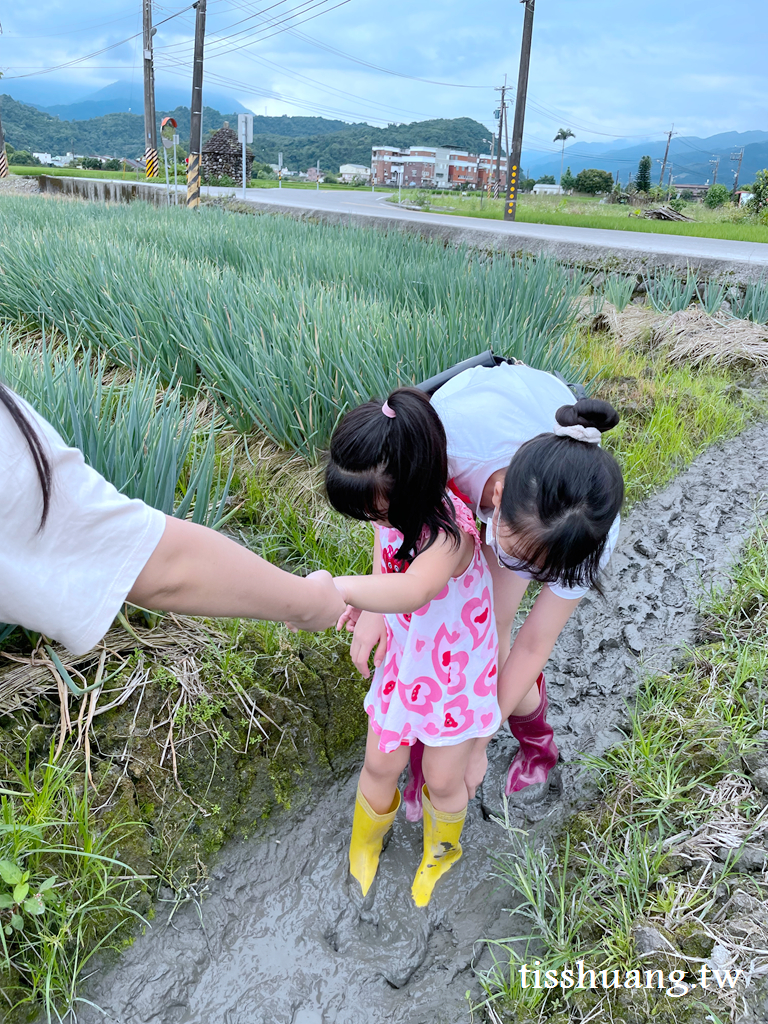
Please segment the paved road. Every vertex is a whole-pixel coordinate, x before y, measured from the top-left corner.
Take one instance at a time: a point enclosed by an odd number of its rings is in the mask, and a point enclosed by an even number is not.
[[[566,262],[588,265],[607,265],[625,272],[649,270],[654,267],[672,267],[684,272],[689,267],[706,276],[714,275],[742,282],[758,280],[768,276],[768,244],[636,231],[628,231],[510,222],[402,209],[387,201],[389,195],[361,190],[272,189],[247,189],[245,201],[261,208],[331,223],[355,224],[386,229],[407,230],[455,244],[462,243],[478,248],[551,255]],[[90,198],[121,198],[119,180],[113,184],[114,195],[104,195],[106,179],[58,178],[56,190],[86,194]],[[203,194],[242,196],[242,190],[204,187]],[[141,182],[141,191],[166,188]]]

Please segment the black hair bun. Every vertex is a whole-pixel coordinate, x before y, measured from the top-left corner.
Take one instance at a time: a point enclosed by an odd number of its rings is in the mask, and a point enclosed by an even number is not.
[[[555,415],[557,422],[562,426],[569,426],[580,425],[586,427],[594,427],[603,433],[615,427],[620,422],[620,415],[609,402],[597,399],[581,399],[574,404],[562,406],[557,411]]]

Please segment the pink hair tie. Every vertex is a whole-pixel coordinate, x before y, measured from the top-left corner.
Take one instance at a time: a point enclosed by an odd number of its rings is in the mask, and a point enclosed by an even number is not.
[[[383,414],[389,418],[394,419],[396,415],[395,411],[390,407],[388,401],[385,401],[383,405],[381,410]]]

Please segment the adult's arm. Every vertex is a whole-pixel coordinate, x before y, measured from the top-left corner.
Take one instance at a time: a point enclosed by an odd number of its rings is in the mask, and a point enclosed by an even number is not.
[[[383,614],[374,612],[362,611],[353,627],[353,635],[350,651],[351,660],[363,677],[367,679],[370,675],[369,662],[372,651],[374,655],[374,668],[378,668],[385,658],[387,647],[387,633]],[[381,550],[379,533],[374,529],[372,575],[381,575]]]
[[[329,573],[323,572],[303,578],[284,571],[211,529],[166,515],[165,529],[160,541],[131,588],[126,600],[143,608],[201,616],[247,618],[280,621],[289,620],[297,626],[309,630],[325,629],[333,625],[344,611],[345,604]]]
[[[532,689],[539,674],[545,666],[563,628],[581,599],[566,599],[554,594],[548,586],[544,585],[519,630],[501,672],[498,692],[500,709],[503,718],[508,717],[519,704],[522,698]]]

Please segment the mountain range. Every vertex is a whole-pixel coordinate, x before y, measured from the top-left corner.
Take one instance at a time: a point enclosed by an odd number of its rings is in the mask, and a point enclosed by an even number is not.
[[[378,128],[364,123],[355,124],[319,117],[254,115],[254,140],[251,147],[257,160],[275,164],[280,151],[289,170],[305,170],[319,159],[324,170],[334,170],[343,162],[369,164],[372,145],[441,145],[475,152],[488,152],[489,130],[471,118],[440,119]],[[57,154],[73,151],[87,155],[135,157],[143,152],[143,93],[140,80],[118,81],[67,104],[42,105],[21,102],[7,95],[0,96],[0,113],[6,138],[15,148]],[[739,178],[741,184],[752,181],[757,171],[768,166],[768,131],[725,132],[705,138],[678,135],[671,138],[665,181],[670,169],[676,184],[712,182],[718,157],[717,180],[732,186],[737,162],[730,158],[744,148]],[[607,170],[626,184],[644,154],[652,157],[652,181],[658,181],[667,140],[663,137],[659,140],[614,139],[606,143],[573,141],[565,148],[564,165],[574,174],[591,167]],[[237,114],[247,109],[231,96],[206,89],[203,119],[204,135],[221,127],[225,121],[236,122]],[[158,87],[156,97],[159,118],[169,115],[177,119],[182,145],[188,144],[190,116],[184,89]],[[560,176],[560,154],[524,147],[521,161],[526,176],[537,178],[546,175]]]
[[[743,147],[743,157],[738,180],[743,183],[753,182],[756,171],[768,167],[768,131],[755,130],[743,132],[726,132],[703,138],[692,136],[672,136],[665,173],[665,183],[671,167],[674,182],[678,184],[712,182],[715,171],[712,161],[719,159],[717,180],[729,186],[733,184],[737,160],[731,160]],[[565,148],[563,167],[569,167],[574,175],[586,168],[597,168],[609,171],[626,184],[631,173],[635,176],[640,158],[648,154],[652,159],[652,179],[654,183],[658,181],[667,141],[663,136],[661,140],[634,142],[627,139],[617,140],[610,143],[587,143],[576,140]],[[560,154],[548,154],[524,149],[521,163],[527,174],[537,178],[548,173],[559,178],[561,161]]]
[[[369,166],[372,146],[387,144],[405,146],[417,144],[454,147],[472,152],[487,152],[489,135],[485,126],[470,118],[438,119],[379,128],[363,123],[354,124],[317,117],[273,117],[254,115],[254,139],[251,148],[257,161],[276,163],[280,151],[289,170],[305,170],[319,159],[323,170],[335,170],[345,161]],[[64,120],[32,105],[20,103],[6,94],[0,97],[0,115],[6,140],[16,148],[55,155],[74,152],[86,155],[133,157],[143,153],[143,115],[131,112],[113,112],[83,120]],[[237,110],[226,114],[206,105],[203,112],[203,135],[219,128],[227,121],[236,126]],[[188,146],[190,127],[190,108],[179,106],[172,110],[157,110],[158,119],[169,114],[177,120],[181,146]]]

